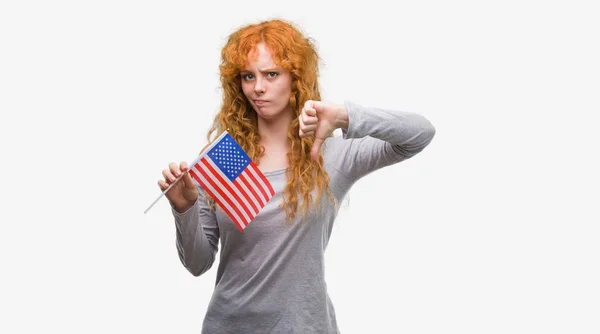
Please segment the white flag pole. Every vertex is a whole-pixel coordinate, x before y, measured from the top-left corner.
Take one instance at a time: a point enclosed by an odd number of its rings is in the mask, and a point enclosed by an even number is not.
[[[160,199],[161,198],[185,175],[188,171],[186,171],[183,173],[178,177],[176,179],[172,184],[170,184],[168,188],[163,191],[160,195],[143,213],[146,214]]]
[[[221,135],[217,137],[217,139],[213,141],[213,143],[203,150],[203,151],[192,163],[188,165],[188,170],[187,170],[178,177],[176,179],[173,183],[169,185],[169,187],[162,192],[159,196],[143,213],[146,214],[171,188],[186,174],[193,165],[211,150],[214,146],[218,144],[223,137],[228,134],[228,131],[224,131]]]

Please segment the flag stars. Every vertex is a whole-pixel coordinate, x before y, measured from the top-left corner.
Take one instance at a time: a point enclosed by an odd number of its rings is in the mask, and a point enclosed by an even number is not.
[[[229,137],[225,137],[221,142],[217,144],[209,154],[213,160],[223,172],[227,176],[233,179],[238,176],[251,161],[242,149]]]

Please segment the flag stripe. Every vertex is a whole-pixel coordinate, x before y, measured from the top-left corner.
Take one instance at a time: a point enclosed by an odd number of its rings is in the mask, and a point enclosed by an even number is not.
[[[274,195],[275,192],[270,183],[264,175],[258,168],[254,163],[255,162],[250,162],[250,165],[252,169],[259,177],[263,182],[263,185],[271,196]]]
[[[260,206],[263,207],[266,203],[262,197],[262,196],[257,193],[258,189],[255,184],[249,182],[246,176],[245,177],[246,171],[243,172],[243,173],[238,176],[238,179],[242,181],[244,185],[246,185],[252,194],[254,198],[260,202]]]
[[[217,178],[219,182],[228,192],[233,198],[237,204],[242,207],[246,214],[248,221],[252,220],[256,214],[249,211],[249,205],[244,197],[237,190],[237,188],[231,188],[231,182],[214,163],[211,158],[207,158],[203,160],[202,158],[203,162],[213,175]]]
[[[230,216],[235,222],[242,226],[246,226],[248,222],[241,218],[244,216],[241,213],[237,208],[231,201],[229,197],[225,195],[220,187],[214,183],[214,181],[208,174],[202,165],[198,165],[198,170],[203,178],[202,179],[208,183],[213,187],[215,195],[219,194],[223,205],[226,204],[228,209],[232,210],[231,212],[236,217]]]
[[[251,196],[250,197],[250,193],[248,190],[239,180],[239,176],[233,183],[233,184],[239,191],[244,197],[246,199],[253,210],[254,214],[254,218],[260,211],[258,208],[256,200]]]
[[[233,212],[231,207],[227,204],[226,200],[222,198],[218,191],[213,188],[210,184],[208,184],[209,180],[204,177],[204,175],[200,174],[201,182],[207,184],[207,188],[205,190],[217,203],[221,208],[229,217],[233,221],[240,231],[243,231],[246,226],[239,216]]]
[[[266,192],[265,191],[262,186],[259,185],[259,181],[257,180],[253,174],[253,169],[249,168],[247,168],[243,173],[248,176],[251,180],[252,181],[252,185],[256,187],[259,191],[260,192],[265,203],[268,201],[268,197]]]
[[[239,210],[239,203],[231,193],[224,187],[227,184],[223,184],[223,179],[219,180],[219,175],[215,172],[207,161],[204,158],[200,160],[201,171],[205,177],[217,191],[237,214],[245,225],[252,219],[245,214]],[[221,182],[216,182],[215,178]],[[208,175],[212,175],[211,179]]]
[[[213,189],[211,185],[206,182],[205,181],[204,177],[200,178],[195,172],[191,168],[190,173],[196,181],[197,183],[201,185],[204,190],[214,199],[221,208],[232,220],[236,225],[241,232],[243,228],[238,221],[239,217],[231,212],[229,206],[225,204],[220,195]],[[199,166],[197,164],[193,167]]]
[[[262,179],[257,175],[262,174],[256,165],[251,164],[248,169],[248,174],[253,175],[257,186],[258,186],[258,188],[263,194],[267,200],[268,201],[270,197],[271,192],[263,183]]]

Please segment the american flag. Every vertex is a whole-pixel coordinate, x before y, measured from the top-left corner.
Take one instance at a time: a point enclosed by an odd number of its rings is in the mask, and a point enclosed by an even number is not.
[[[219,206],[233,221],[240,231],[244,230],[273,196],[275,193],[269,181],[232,137],[225,131],[215,142],[209,150],[201,155],[198,160],[193,163],[189,170],[191,176],[215,201]]]

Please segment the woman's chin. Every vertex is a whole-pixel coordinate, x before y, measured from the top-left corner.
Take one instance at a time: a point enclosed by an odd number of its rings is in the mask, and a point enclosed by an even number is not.
[[[262,119],[267,121],[271,121],[279,119],[286,113],[286,110],[284,110],[275,106],[254,106],[254,109],[257,114],[258,117]],[[291,110],[290,108],[290,112],[291,114]]]
[[[259,117],[266,119],[271,119],[276,118],[278,114],[282,114],[281,113],[272,108],[264,106],[259,106],[254,108]]]

